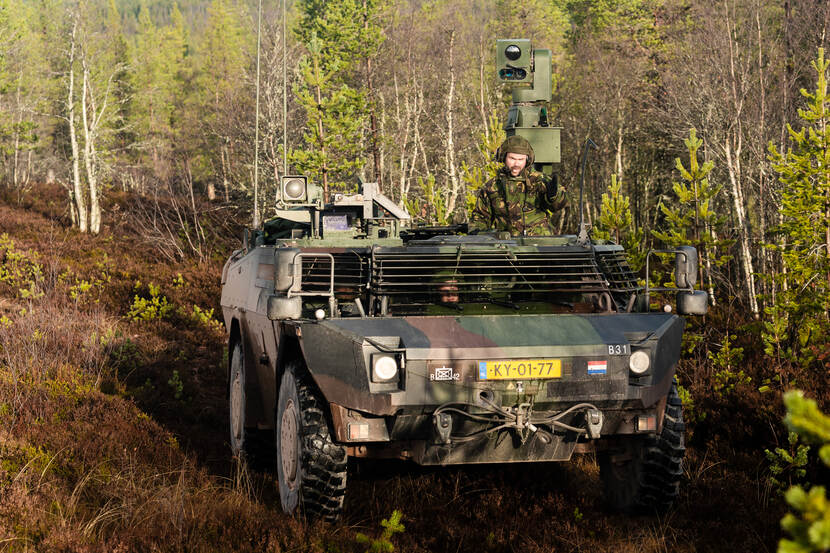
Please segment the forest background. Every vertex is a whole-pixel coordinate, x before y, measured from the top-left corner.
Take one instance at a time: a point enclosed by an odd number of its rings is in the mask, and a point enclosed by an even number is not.
[[[494,38],[519,35],[553,51],[553,99],[548,114],[564,130],[561,181],[576,199],[581,145],[589,137],[600,146],[586,178],[586,216],[606,233],[612,225],[619,240],[622,223],[642,233],[643,240],[629,240],[639,253],[658,242],[692,237],[704,255],[704,280],[712,296],[736,297],[756,316],[787,286],[771,277],[785,272],[786,186],[772,152],[786,153],[791,144],[788,123],[799,129],[800,89],[815,90],[816,73],[810,65],[827,42],[830,7],[806,0],[697,2],[693,0],[392,2],[388,0],[312,1],[289,3],[285,21],[279,4],[266,3],[261,13],[261,56],[257,55],[257,6],[252,2],[120,0],[84,2],[1,0],[0,5],[0,150],[2,186],[22,197],[33,182],[56,182],[66,188],[70,219],[81,231],[97,233],[102,226],[101,199],[112,189],[155,198],[185,197],[191,212],[183,240],[168,232],[163,241],[168,256],[204,255],[195,198],[244,207],[253,225],[268,217],[280,174],[305,173],[328,190],[355,190],[359,180],[379,182],[381,190],[426,223],[465,221],[475,189],[493,173],[493,154],[504,135],[500,125],[510,94],[494,80]],[[613,176],[620,196],[629,199],[630,221],[601,219],[602,194],[610,190]],[[695,128],[701,174],[677,173],[676,157],[690,158],[684,142]],[[560,229],[572,231],[578,218],[573,208],[559,220]],[[139,225],[149,234],[155,233],[149,211]],[[256,67],[260,66],[260,111],[256,111]]]
[[[581,146],[590,137],[598,146],[585,175],[586,215],[596,234],[625,244],[635,269],[640,270],[648,248],[693,243],[701,254],[700,284],[711,293],[712,314],[687,332],[679,378],[689,421],[700,449],[690,457],[699,477],[713,466],[705,455],[736,461],[716,445],[742,435],[736,448],[750,456],[769,448],[755,500],[766,508],[791,482],[827,473],[800,437],[789,435],[781,423],[783,391],[798,386],[827,410],[830,292],[830,113],[826,77],[830,3],[805,0],[624,0],[486,1],[298,0],[285,6],[264,1],[259,36],[257,3],[226,0],[103,0],[95,2],[0,0],[0,188],[5,201],[81,234],[102,249],[111,233],[126,232],[156,269],[191,266],[214,274],[242,225],[255,226],[270,216],[280,175],[303,172],[329,192],[356,190],[359,180],[379,182],[382,192],[409,209],[416,221],[435,225],[466,220],[476,189],[494,172],[493,154],[505,135],[500,125],[511,95],[495,81],[494,42],[497,37],[521,37],[553,52],[553,100],[548,110],[553,124],[562,127],[563,158],[559,174],[573,201],[556,221],[562,231],[575,231]],[[178,316],[215,331],[216,284],[188,296],[181,274],[172,276],[166,290],[121,270],[122,289],[112,262],[105,260],[44,276],[35,253],[19,249],[4,235],[0,282],[9,294],[1,317],[3,368],[27,358],[24,342],[14,358],[12,329],[29,340],[45,320],[25,322],[35,303],[60,288],[76,309],[91,309],[84,298],[96,293],[118,305],[125,326],[92,348],[117,366],[136,343],[120,334],[148,321],[172,325]],[[181,393],[199,382],[200,375],[170,370],[183,360],[167,351],[149,364],[150,346],[128,377],[113,375],[115,391],[134,400],[173,430],[173,442],[188,434],[167,410],[181,408]],[[111,528],[141,528],[105,508],[112,497],[91,499],[87,514],[58,516],[67,527],[84,527],[103,544],[132,543]],[[19,429],[26,419],[20,380],[3,380],[15,399],[0,411],[6,429]],[[91,345],[79,343],[78,379],[98,391],[106,380],[99,365],[90,375]],[[36,440],[9,453],[25,467],[47,454]],[[173,393],[170,405],[150,407],[148,383]],[[33,382],[66,382],[68,369],[63,361]],[[186,318],[168,305],[178,295],[194,304]],[[9,223],[2,229],[26,244],[25,223]],[[2,467],[18,481],[28,469]],[[86,465],[65,470],[89,477]]]

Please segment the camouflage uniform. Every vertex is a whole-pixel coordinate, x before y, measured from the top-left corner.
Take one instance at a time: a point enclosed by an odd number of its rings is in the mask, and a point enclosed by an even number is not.
[[[501,146],[497,154],[499,161],[504,163],[507,153],[523,154],[528,156],[527,163],[521,173],[513,177],[506,165],[500,169],[498,175],[483,185],[477,193],[476,204],[472,212],[471,225],[474,229],[507,231],[514,235],[549,235],[554,232],[550,224],[551,212],[563,208],[567,203],[567,196],[563,187],[558,185],[557,180],[532,169],[534,156],[531,145],[521,136],[511,136]]]

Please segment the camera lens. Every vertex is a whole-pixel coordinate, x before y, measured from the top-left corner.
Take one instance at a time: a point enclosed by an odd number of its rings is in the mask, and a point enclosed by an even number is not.
[[[521,55],[521,50],[518,46],[514,45],[509,45],[505,50],[505,55],[509,60],[514,61],[518,59]]]

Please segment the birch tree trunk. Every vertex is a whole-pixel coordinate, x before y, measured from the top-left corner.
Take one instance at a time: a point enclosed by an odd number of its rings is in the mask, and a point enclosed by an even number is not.
[[[370,107],[369,111],[370,127],[372,157],[373,161],[374,179],[378,186],[378,190],[383,191],[383,179],[380,148],[378,142],[378,125],[376,117],[376,93],[373,85],[372,76],[372,60],[371,56],[367,55],[366,60],[366,83]],[[363,16],[363,28],[368,36],[369,24],[369,18],[367,2],[363,0],[362,4]]]
[[[482,123],[484,131],[485,140],[489,141],[490,135],[489,137],[490,132],[486,110],[485,104],[486,90],[484,49],[483,44],[483,37],[479,36],[479,111],[482,119]]]
[[[21,180],[19,164],[20,142],[20,126],[22,122],[22,115],[23,111],[20,104],[20,97],[21,83],[23,75],[22,71],[18,77],[16,91],[16,109],[17,111],[16,124],[14,131],[14,147],[13,170],[13,176],[12,181],[15,189],[19,189],[21,186]]]
[[[82,61],[83,76],[82,81],[82,96],[81,100],[83,129],[84,133],[84,146],[83,150],[90,205],[89,231],[93,234],[99,234],[101,221],[101,212],[98,188],[95,143],[95,116],[93,103],[93,115],[91,123],[88,113],[90,108],[87,102],[87,98],[92,96],[89,69],[85,56]]]
[[[780,152],[786,151],[787,123],[789,119],[790,109],[790,101],[789,88],[793,80],[794,71],[791,29],[792,13],[790,0],[785,0],[784,5],[785,69],[785,76],[783,80],[782,92],[783,114],[781,122],[780,136],[778,148]]]
[[[621,111],[618,115],[617,138],[615,162],[615,166],[618,182],[623,183],[623,161],[622,157],[623,141],[623,135],[624,127],[622,119],[623,119]]]
[[[429,166],[427,158],[422,135],[420,131],[420,114],[423,109],[424,101],[423,88],[415,82],[416,89],[417,109],[414,115],[414,135],[416,145],[414,159],[417,159],[417,154],[419,150],[422,157],[422,163],[424,172],[429,172]],[[411,183],[416,166],[414,160],[410,168],[410,181]]]
[[[454,211],[456,202],[459,192],[459,182],[455,164],[454,124],[453,118],[455,87],[455,75],[453,61],[455,31],[451,29],[450,33],[449,52],[449,88],[447,98],[447,108],[446,115],[447,129],[446,152],[446,168],[450,185],[446,202],[446,213],[450,214]]]
[[[755,287],[753,265],[749,243],[748,219],[746,215],[742,184],[741,167],[742,143],[742,120],[744,93],[744,80],[740,81],[740,88],[735,66],[737,44],[733,41],[728,2],[724,1],[729,49],[729,69],[730,73],[733,115],[732,124],[724,139],[724,149],[732,192],[741,252],[741,263],[744,273],[746,292],[750,308],[754,316],[758,316],[759,312]],[[735,149],[733,156],[732,145],[734,139]]]
[[[726,140],[725,151],[727,164],[738,228],[741,253],[741,263],[744,273],[747,296],[752,313],[757,316],[759,312],[754,280],[754,273],[747,228],[747,220],[744,207],[743,195],[740,182],[740,146],[733,157],[729,139]]]
[[[400,172],[399,179],[399,191],[398,203],[402,208],[404,205],[404,200],[407,196],[409,191],[407,176],[407,148],[409,141],[409,136],[412,123],[412,103],[407,93],[405,93],[402,101],[396,74],[393,81],[395,93],[395,117],[398,130],[399,142],[399,168]],[[415,164],[415,157],[417,154],[417,145],[412,156],[411,164]],[[401,112],[401,104],[403,104],[403,115]]]
[[[377,94],[379,106],[380,116],[378,123],[379,127],[379,133],[381,137],[386,136],[386,113],[385,96],[379,90]],[[382,141],[378,146],[378,159],[379,167],[378,172],[380,176],[379,185],[383,180],[385,171],[386,159],[385,147]],[[389,183],[389,189],[388,191],[391,198],[393,186],[393,182],[390,178]]]
[[[313,66],[315,82],[316,82],[314,89],[318,114],[317,119],[318,145],[323,161],[322,167],[320,168],[323,191],[323,196],[324,202],[329,202],[329,196],[328,171],[327,162],[326,139],[325,129],[322,120],[323,116],[322,111],[322,93],[320,84],[321,80],[319,62],[319,54],[313,55]]]
[[[223,180],[224,198],[226,203],[230,202],[229,201],[229,190],[230,186],[229,182],[230,160],[230,155],[227,146],[224,142],[221,148],[221,154],[223,170]]]
[[[758,46],[759,95],[760,105],[759,136],[758,142],[763,150],[765,143],[766,97],[766,88],[763,58],[763,43],[760,20],[761,2],[758,0],[756,7],[756,26]],[[766,210],[765,195],[766,177],[765,173],[766,163],[763,155],[760,155],[758,160],[759,168],[759,235],[763,243],[766,241]],[[759,257],[761,274],[768,274],[768,253],[767,248],[761,247]],[[762,280],[762,294],[767,292],[767,285]]]
[[[79,163],[80,155],[76,131],[74,87],[74,75],[77,31],[78,23],[76,14],[71,36],[69,59],[67,103],[67,116],[72,154],[72,175],[73,181],[72,192],[73,208],[77,215],[77,222],[79,230],[85,233],[88,229],[88,216],[83,185],[81,179]]]

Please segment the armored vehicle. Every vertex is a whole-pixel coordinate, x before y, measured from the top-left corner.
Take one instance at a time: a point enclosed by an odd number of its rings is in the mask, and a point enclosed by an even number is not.
[[[334,520],[343,511],[348,457],[401,458],[425,465],[567,461],[576,453],[596,452],[609,505],[622,510],[668,506],[677,495],[685,448],[682,408],[673,379],[679,356],[685,314],[703,314],[706,309],[706,293],[695,290],[698,254],[689,246],[674,251],[675,314],[670,304],[653,308],[650,293],[658,290],[640,282],[628,265],[622,246],[593,242],[583,228],[579,235],[528,237],[495,232],[466,233],[464,226],[415,228],[408,215],[369,182],[357,194],[337,194],[324,203],[320,187],[300,175],[282,178],[277,216],[246,236],[243,247],[233,253],[223,269],[221,306],[229,336],[228,391],[231,447],[236,455],[253,455],[252,436],[257,430],[271,433],[276,453],[275,465],[283,510]],[[506,131],[527,137],[539,153],[536,167],[550,174],[559,157],[559,129],[549,126],[532,84],[511,108]],[[514,80],[551,63],[549,51],[531,51],[528,41],[499,41],[502,80]]]

